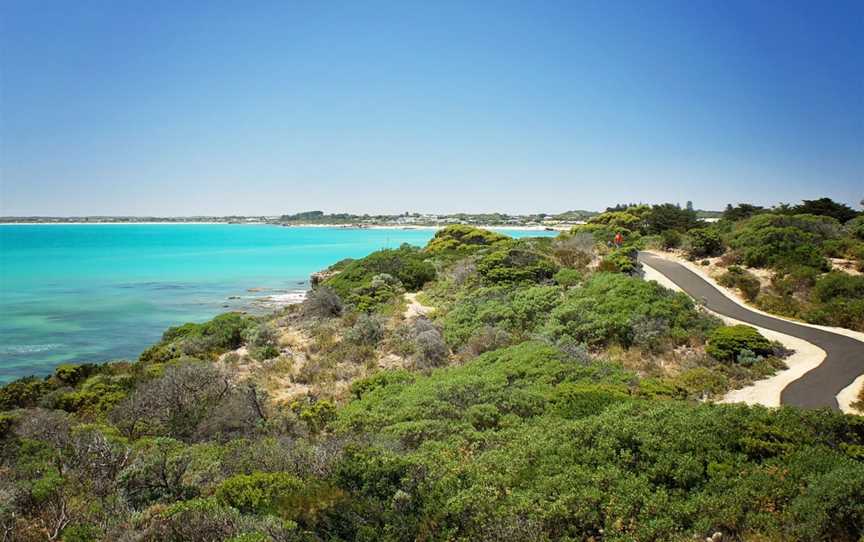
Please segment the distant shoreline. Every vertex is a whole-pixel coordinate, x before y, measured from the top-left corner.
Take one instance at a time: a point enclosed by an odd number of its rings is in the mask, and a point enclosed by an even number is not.
[[[256,223],[198,222],[175,222],[155,221],[153,222],[2,222],[0,226],[101,226],[124,225],[144,226],[153,225],[185,225],[189,226],[204,225],[249,226],[267,226],[293,228],[318,228],[356,230],[372,229],[385,230],[438,230],[453,224],[443,225],[396,225],[380,224],[360,225],[338,224],[277,224],[260,222]],[[462,224],[490,230],[541,231],[567,231],[573,228],[573,224],[552,226],[498,225],[484,225]]]

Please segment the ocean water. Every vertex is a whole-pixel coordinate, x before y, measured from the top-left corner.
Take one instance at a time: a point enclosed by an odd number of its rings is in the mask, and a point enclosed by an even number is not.
[[[361,257],[379,248],[394,248],[403,243],[423,245],[435,234],[432,230],[307,228],[286,228],[266,225],[134,224],[122,225],[0,225],[0,383],[24,376],[49,374],[56,365],[67,362],[95,362],[119,359],[135,359],[142,350],[159,339],[166,327],[186,322],[202,322],[224,311],[253,309],[262,297],[308,290],[310,274],[347,257]],[[552,232],[502,231],[510,236],[548,235]]]

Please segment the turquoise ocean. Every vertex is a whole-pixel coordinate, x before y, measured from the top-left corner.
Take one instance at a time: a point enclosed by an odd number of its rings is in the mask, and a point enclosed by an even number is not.
[[[24,376],[49,374],[57,364],[69,362],[94,362],[136,358],[144,348],[157,341],[167,327],[186,322],[201,322],[228,310],[254,310],[263,297],[307,290],[309,275],[347,257],[358,258],[380,248],[394,248],[403,243],[423,246],[435,232],[427,229],[380,229],[290,228],[266,225],[154,224],[101,225],[0,225],[0,383]],[[500,231],[515,237],[548,235],[552,232]]]

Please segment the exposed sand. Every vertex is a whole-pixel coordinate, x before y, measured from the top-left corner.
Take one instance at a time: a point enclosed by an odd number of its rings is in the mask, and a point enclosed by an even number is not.
[[[821,363],[826,355],[824,351],[812,344],[797,338],[754,326],[769,339],[776,340],[797,352],[785,361],[790,368],[769,378],[742,389],[731,392],[721,402],[737,402],[731,396],[737,397],[740,402],[751,402],[745,399],[756,399],[759,404],[768,405],[776,391],[779,405],[779,392],[787,385]],[[700,266],[688,261],[663,252],[651,250],[647,252],[683,265],[710,283],[729,299],[750,310],[764,315],[839,334],[864,341],[864,333],[842,328],[812,324],[768,313],[749,304],[735,292],[722,286]],[[837,397],[841,411],[853,414],[861,414],[850,406],[864,387],[864,374],[846,388],[843,389]],[[663,285],[674,284],[657,271],[652,269],[652,277],[648,278],[649,266],[643,265],[648,280],[655,280],[656,276],[662,277],[666,282],[656,281]],[[799,347],[806,353],[807,360],[792,360],[798,356]],[[752,391],[746,390],[761,386],[763,382],[770,383],[769,387],[764,389],[759,388]],[[776,379],[788,373],[790,375],[798,374],[787,381],[788,376],[778,380]],[[734,321],[735,320],[723,317],[724,320]],[[781,336],[788,339],[775,338]],[[798,343],[797,349],[793,344]],[[815,361],[816,355],[820,357]],[[777,392],[777,386],[781,386]]]
[[[864,373],[851,384],[845,388],[836,396],[840,408],[844,413],[864,415],[864,411],[852,407],[852,403],[858,401],[860,391],[864,386]]]
[[[407,306],[404,312],[404,316],[406,320],[411,320],[422,316],[426,316],[430,314],[434,311],[434,307],[424,305],[417,300],[417,296],[420,292],[414,293],[405,293],[404,296],[407,303]]]

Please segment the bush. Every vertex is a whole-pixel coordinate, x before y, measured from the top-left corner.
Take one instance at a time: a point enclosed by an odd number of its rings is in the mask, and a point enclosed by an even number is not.
[[[493,337],[487,332],[481,333],[484,328],[495,329],[496,341],[501,338],[498,331],[524,338],[544,324],[552,309],[561,301],[561,293],[559,288],[552,286],[529,286],[516,289],[504,286],[482,288],[465,295],[455,307],[449,311],[443,320],[443,332],[448,344],[455,348],[463,346],[472,338],[476,341],[475,346]]]
[[[624,246],[609,253],[600,263],[598,270],[602,272],[621,273],[628,275],[634,274],[638,268],[637,256],[638,252],[633,246]]]
[[[351,328],[346,332],[345,336],[346,340],[356,344],[375,346],[384,338],[384,328],[381,322],[380,318],[362,313]]]
[[[190,356],[202,359],[214,359],[226,351],[239,348],[243,343],[243,334],[247,329],[256,325],[254,319],[237,312],[230,312],[218,316],[207,322],[201,324],[189,323],[179,326],[170,328],[164,333],[161,341],[142,352],[139,361],[146,364],[160,364],[179,359],[184,356]]]
[[[649,212],[645,213],[645,229],[644,233],[657,234],[670,230],[685,232],[699,226],[700,223],[695,212],[691,209],[683,209],[676,205],[668,203],[652,206]]]
[[[724,247],[720,233],[715,228],[699,228],[688,231],[688,254],[693,259],[717,256],[723,253]]]
[[[267,514],[278,515],[290,519],[296,517],[297,513],[290,508],[291,499],[302,489],[302,482],[293,475],[283,472],[268,473],[262,472],[256,472],[251,474],[241,474],[230,477],[218,485],[215,491],[215,496],[218,501],[226,505],[234,508],[245,514]]]
[[[325,400],[319,400],[312,404],[301,409],[299,417],[304,422],[311,433],[315,434],[323,430],[325,426],[335,419],[336,415],[336,407],[332,402]]]
[[[424,249],[428,253],[433,254],[452,253],[465,253],[506,241],[511,238],[496,232],[467,225],[450,225],[436,232]]]
[[[666,289],[654,282],[612,273],[599,273],[592,276],[582,288],[568,290],[563,301],[554,306],[543,332],[555,342],[566,336],[578,343],[583,343],[596,347],[613,343],[628,347],[634,344],[638,329],[644,325],[645,339],[659,327],[667,330],[662,340],[672,343],[684,342],[692,336],[700,336],[713,324],[698,313],[691,298],[684,294]]]
[[[74,386],[86,379],[93,374],[99,371],[100,366],[88,363],[89,364],[62,364],[55,368],[54,376],[65,385]]]
[[[280,336],[280,331],[272,324],[266,322],[245,330],[244,337],[252,357],[257,360],[264,360],[271,359],[279,355],[278,343]]]
[[[321,318],[331,318],[341,316],[343,309],[343,304],[341,299],[337,293],[329,287],[324,286],[320,286],[311,290],[308,294],[302,305],[302,309],[305,314],[309,316]]]
[[[438,330],[434,329],[427,329],[416,334],[415,340],[416,348],[415,365],[421,369],[427,369],[443,365],[446,361],[449,354],[449,350],[441,334]]]
[[[680,232],[676,230],[666,230],[661,233],[661,244],[662,248],[666,250],[670,250],[678,247],[682,245],[683,238]]]
[[[747,352],[751,355],[769,356],[773,354],[774,350],[772,343],[758,332],[755,328],[745,325],[720,326],[709,334],[706,352],[717,360],[725,362],[737,362],[742,352]]]
[[[514,284],[530,282],[536,283],[550,280],[558,270],[556,265],[544,255],[521,248],[510,248],[499,250],[483,257],[477,264],[477,269],[485,283],[492,285],[497,284]]]
[[[611,244],[619,232],[626,240],[634,236],[630,229],[594,223],[588,224],[574,226],[569,233],[573,236],[583,236],[592,235],[596,242],[606,245]]]
[[[778,269],[790,266],[801,265],[827,270],[828,264],[821,249],[825,241],[837,238],[840,233],[839,223],[833,218],[809,215],[794,215],[760,214],[744,222],[733,235],[731,241],[732,246],[741,252],[743,262],[749,267],[769,267]]]
[[[761,284],[758,278],[753,274],[738,266],[731,266],[728,271],[718,278],[718,283],[729,288],[736,288],[740,290],[747,301],[754,301],[760,293],[761,288]]]
[[[552,244],[552,253],[556,260],[561,266],[579,269],[583,269],[591,263],[594,257],[596,241],[593,235],[586,233],[580,233],[572,235],[562,235],[555,239]]]
[[[553,277],[553,281],[557,284],[565,288],[577,286],[581,283],[584,278],[583,273],[575,269],[565,268],[558,271]]]
[[[821,198],[816,200],[804,200],[801,204],[797,205],[790,210],[791,213],[801,215],[805,214],[830,217],[842,223],[854,219],[858,213],[846,204],[835,202],[829,198]]]
[[[588,224],[604,225],[613,228],[630,230],[630,231],[642,229],[643,223],[641,218],[625,211],[609,211],[589,219]]]
[[[864,299],[848,299],[836,298],[828,302],[811,306],[803,312],[802,317],[808,322],[816,324],[842,327],[855,330],[864,331]]]
[[[404,288],[409,291],[415,291],[421,288],[427,282],[435,278],[436,272],[432,264],[427,261],[428,254],[415,247],[405,244],[399,248],[380,250],[369,255],[364,258],[348,262],[342,266],[340,272],[325,280],[323,284],[331,288],[344,300],[353,302],[352,297],[359,289],[369,286],[376,276],[387,275],[397,279]]]
[[[51,391],[52,387],[44,380],[33,377],[25,377],[6,384],[0,389],[0,410],[11,410],[21,408],[27,408],[36,406],[41,398],[46,394]]]
[[[812,294],[814,299],[821,302],[829,302],[839,298],[849,300],[864,299],[864,276],[854,276],[841,272],[830,272],[819,278],[814,285]]]
[[[864,214],[847,222],[844,227],[848,233],[859,240],[864,241]]]

